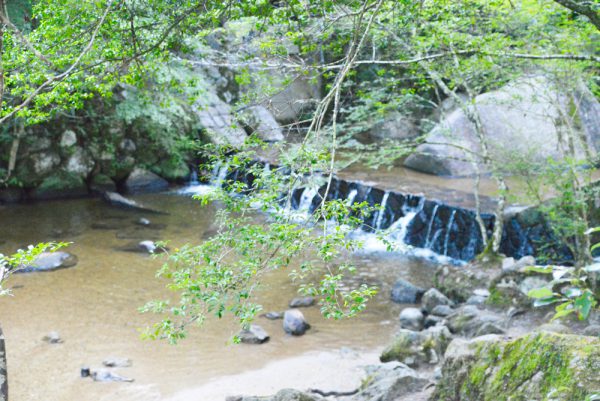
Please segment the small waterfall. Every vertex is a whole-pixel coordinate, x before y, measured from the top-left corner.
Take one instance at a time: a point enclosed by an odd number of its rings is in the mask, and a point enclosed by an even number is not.
[[[349,206],[351,207],[352,206],[357,195],[358,194],[358,190],[356,189],[352,189],[349,193],[347,198]]]
[[[450,237],[450,233],[453,225],[456,212],[456,210],[453,210],[449,219],[448,225],[447,225],[445,238],[444,243],[444,248],[443,255],[446,256],[448,252],[448,246]]]
[[[408,231],[408,227],[411,222],[419,212],[423,209],[425,202],[425,198],[421,198],[418,203],[416,207],[411,207],[407,205],[408,202],[403,206],[404,216],[400,218],[390,227],[390,231],[396,231],[396,235],[393,236],[400,242],[407,245],[406,238]]]
[[[217,171],[216,177],[210,182],[215,186],[220,187],[221,187],[226,179],[229,167],[229,163],[225,163],[227,164],[221,165],[220,164],[216,167]]]
[[[431,244],[434,243],[437,238],[431,239],[431,234],[432,228],[435,223],[435,219],[439,206],[440,205],[436,204],[433,209],[431,217],[429,222],[427,231],[425,239],[425,248],[429,249],[431,248]]]
[[[390,243],[394,251],[405,252],[430,259],[438,259],[446,263],[454,263],[472,258],[480,247],[480,241],[463,235],[474,231],[467,227],[478,227],[468,211],[451,207],[435,201],[428,201],[422,196],[385,191],[366,184],[334,178],[327,200],[341,199],[351,207],[356,201],[368,203],[371,207],[380,202],[380,206],[371,217],[362,218],[362,214],[348,211],[349,215],[362,219],[362,228],[353,231],[348,235],[359,240],[364,246],[363,251],[368,252],[390,251]],[[214,164],[210,184],[199,184],[197,172],[191,172],[189,186],[177,192],[188,195],[205,195],[224,185],[225,180],[238,181],[249,184],[255,179],[251,170],[235,169],[228,163]],[[305,221],[320,201],[325,187],[310,182],[304,187],[295,188],[290,195],[282,196],[279,201],[285,214],[289,214],[293,220]],[[272,166],[265,162],[256,162],[262,165],[263,174],[292,174],[292,172],[278,168],[272,171]],[[461,235],[450,238],[453,231]]]
[[[198,180],[198,174],[195,168],[191,172],[188,184],[188,186],[195,186],[200,184],[200,182]]]
[[[314,198],[318,192],[318,188],[314,187],[306,187],[302,193],[298,207],[298,211],[306,213],[310,213],[310,209]]]
[[[383,196],[381,205],[381,209],[377,211],[377,217],[376,215],[374,227],[376,230],[380,230],[383,220],[385,213],[387,202],[390,194],[389,191],[386,191]]]
[[[190,177],[190,181],[186,187],[177,191],[178,194],[185,195],[205,195],[211,193],[217,187],[221,187],[227,175],[228,169],[228,164],[217,163],[213,168],[209,184],[203,184],[199,182],[197,172],[193,170]]]

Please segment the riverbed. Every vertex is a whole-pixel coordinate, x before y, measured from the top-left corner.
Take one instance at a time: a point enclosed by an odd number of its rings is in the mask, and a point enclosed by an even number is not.
[[[171,249],[186,243],[198,243],[215,231],[212,222],[216,206],[203,206],[191,198],[170,193],[136,196],[135,200],[169,214],[149,215],[114,209],[97,199],[65,200],[0,207],[0,220],[4,228],[0,243],[0,252],[6,253],[39,241],[72,241],[67,250],[80,258],[76,267],[56,271],[14,275],[9,282],[14,296],[0,298],[0,321],[6,337],[11,400],[62,400],[66,401],[129,400],[217,401],[234,394],[267,395],[283,387],[347,390],[358,387],[364,374],[360,366],[377,362],[378,353],[397,328],[397,316],[402,307],[390,301],[389,294],[392,283],[401,277],[423,286],[430,284],[435,266],[431,262],[400,254],[362,253],[354,256],[361,280],[380,287],[380,292],[364,313],[352,320],[330,321],[321,317],[317,306],[302,309],[313,328],[303,337],[292,337],[283,332],[280,319],[273,322],[260,317],[256,320],[271,336],[270,342],[261,345],[231,344],[231,338],[239,328],[227,319],[211,319],[201,328],[192,328],[187,339],[174,346],[158,341],[140,340],[140,330],[158,320],[158,316],[141,314],[136,310],[147,301],[168,296],[164,281],[155,278],[155,273],[164,261],[147,255],[124,251],[123,247],[141,240],[170,240]],[[285,269],[266,275],[259,300],[266,310],[283,311],[297,292]],[[79,376],[81,366],[99,368],[103,359],[112,356],[129,358],[134,362],[132,367],[115,369],[121,375],[135,379],[134,383],[99,383]],[[64,343],[48,344],[41,338],[52,331],[58,331]],[[136,223],[140,217],[149,218],[152,224],[147,228]]]

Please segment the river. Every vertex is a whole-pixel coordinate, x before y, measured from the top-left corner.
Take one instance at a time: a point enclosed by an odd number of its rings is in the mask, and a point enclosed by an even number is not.
[[[50,400],[73,401],[128,400],[217,401],[234,394],[267,395],[283,387],[347,390],[358,386],[363,375],[360,366],[377,362],[378,353],[397,328],[397,316],[402,307],[389,301],[390,287],[396,279],[402,277],[424,287],[431,283],[434,266],[431,262],[398,254],[365,253],[354,255],[361,281],[380,286],[380,292],[364,313],[353,319],[342,321],[329,321],[321,317],[317,306],[302,309],[313,328],[302,337],[292,337],[283,332],[280,319],[273,322],[260,317],[256,321],[272,336],[268,343],[260,345],[233,345],[229,341],[238,329],[228,320],[209,320],[203,328],[191,328],[189,337],[175,346],[158,341],[141,340],[139,330],[158,320],[158,316],[141,314],[136,310],[147,301],[167,297],[166,282],[155,278],[155,272],[164,260],[122,250],[128,243],[148,239],[170,240],[172,248],[188,243],[198,243],[213,231],[214,206],[203,207],[192,198],[171,194],[155,194],[134,197],[138,202],[165,211],[169,215],[147,215],[111,208],[98,199],[65,200],[0,207],[3,234],[0,240],[0,252],[7,253],[31,243],[59,240],[73,242],[67,250],[79,257],[76,267],[50,272],[13,275],[8,284],[13,290],[13,296],[0,298],[0,321],[6,337],[10,394],[12,400]],[[266,275],[259,298],[266,311],[282,311],[297,292],[288,275],[289,271],[281,270]],[[81,366],[100,367],[102,360],[111,356],[131,358],[133,367],[115,369],[119,374],[136,379],[134,383],[100,383],[79,377]],[[41,338],[52,331],[59,331],[64,343],[48,344]],[[149,228],[135,224],[140,217],[149,218],[155,227]]]

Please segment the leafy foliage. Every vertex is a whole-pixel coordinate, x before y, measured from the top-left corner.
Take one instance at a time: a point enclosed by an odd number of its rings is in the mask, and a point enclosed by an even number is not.
[[[173,306],[166,300],[149,302],[142,310],[167,315],[164,319],[146,332],[149,338],[166,338],[173,343],[185,336],[185,327],[191,323],[202,324],[209,313],[220,318],[229,313],[246,328],[262,308],[252,299],[262,277],[271,271],[288,267],[294,259],[302,259],[300,267],[289,272],[290,277],[297,282],[302,293],[320,298],[321,312],[325,317],[337,319],[354,316],[365,308],[367,301],[375,295],[376,289],[365,284],[349,289],[343,285],[345,276],[355,273],[355,267],[339,261],[343,253],[357,249],[361,244],[347,236],[349,232],[363,223],[360,217],[373,211],[364,203],[350,205],[348,201],[324,200],[312,213],[295,213],[290,209],[291,193],[288,189],[322,184],[305,174],[319,166],[319,161],[313,158],[305,159],[302,152],[281,165],[268,169],[261,163],[255,163],[256,154],[253,149],[227,159],[228,178],[210,194],[200,198],[202,203],[217,202],[222,206],[215,215],[219,229],[217,234],[198,246],[184,246],[168,256],[168,261],[157,274],[171,281],[168,287],[179,294],[179,305]],[[213,147],[206,149],[212,160],[208,167],[212,169],[225,155],[217,153]],[[305,169],[289,174],[291,164],[296,166],[304,164]]]

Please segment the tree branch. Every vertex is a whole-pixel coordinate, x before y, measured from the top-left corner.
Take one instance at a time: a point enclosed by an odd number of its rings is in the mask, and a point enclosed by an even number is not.
[[[553,0],[557,3],[577,13],[585,16],[589,18],[590,22],[600,31],[600,6],[597,0],[586,1],[568,0]]]
[[[80,63],[85,54],[89,52],[93,45],[100,29],[104,22],[110,10],[114,0],[109,0],[106,8],[102,16],[93,32],[91,37],[88,43],[68,69],[63,72],[48,79],[35,90],[19,105],[10,112],[1,118],[0,119],[0,124],[4,122],[29,105],[33,99],[47,87],[53,83],[62,81],[70,75]]]

